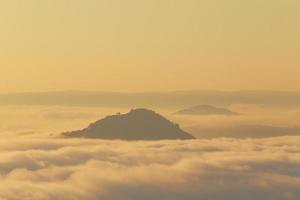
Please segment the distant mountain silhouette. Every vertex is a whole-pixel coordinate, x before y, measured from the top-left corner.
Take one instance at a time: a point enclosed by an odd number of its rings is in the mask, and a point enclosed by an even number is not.
[[[227,109],[215,107],[210,105],[208,105],[202,104],[204,105],[199,105],[195,106],[185,109],[179,111],[174,114],[185,115],[238,115],[238,113],[233,112]]]
[[[75,131],[63,133],[64,136],[69,137],[82,137],[89,138],[110,139],[133,140],[148,140],[181,139],[194,139],[194,137],[180,129],[179,125],[175,124],[158,114],[153,111],[145,109],[135,109],[126,114],[119,114],[107,117],[89,125],[88,127],[82,130]]]

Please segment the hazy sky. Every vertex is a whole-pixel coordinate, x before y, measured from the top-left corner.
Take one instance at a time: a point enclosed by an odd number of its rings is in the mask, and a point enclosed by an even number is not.
[[[300,0],[136,0],[0,0],[0,92],[35,91],[76,89],[87,90],[136,91],[198,89],[277,89],[298,90],[300,83],[300,28],[299,24],[300,14]]]

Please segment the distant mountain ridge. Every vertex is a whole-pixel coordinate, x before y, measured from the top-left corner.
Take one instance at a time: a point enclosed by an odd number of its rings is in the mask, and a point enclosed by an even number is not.
[[[87,128],[80,130],[63,133],[63,136],[70,137],[79,137],[90,138],[109,139],[132,140],[169,140],[178,139],[182,140],[189,139],[194,139],[194,137],[188,133],[180,129],[179,125],[173,123],[168,120],[159,114],[147,109],[133,109],[128,113],[124,114],[120,114],[109,116],[94,123],[90,124]]]
[[[90,91],[69,91],[20,93],[0,94],[0,105],[47,105],[70,106],[92,106],[115,107],[137,107],[168,108],[177,109],[181,107],[187,107],[191,105],[204,104],[210,104],[223,107],[235,104],[256,104],[268,106],[296,108],[300,107],[300,91],[226,91],[200,90],[198,91],[151,92],[129,93],[112,92]]]
[[[215,107],[210,105],[202,104],[203,105],[199,105],[187,108],[179,111],[174,114],[183,115],[239,115],[238,113],[230,111],[231,110],[223,108]]]

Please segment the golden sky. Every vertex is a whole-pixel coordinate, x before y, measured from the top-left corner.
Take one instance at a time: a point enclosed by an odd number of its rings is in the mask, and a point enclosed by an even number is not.
[[[0,93],[9,92],[63,90],[73,89],[80,90],[139,91],[150,91],[208,89],[232,90],[253,89],[267,89],[298,90],[300,83],[300,24],[300,0],[183,0],[20,0],[0,0]]]

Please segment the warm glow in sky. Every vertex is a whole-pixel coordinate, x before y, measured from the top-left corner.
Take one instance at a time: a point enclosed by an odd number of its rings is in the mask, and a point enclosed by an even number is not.
[[[136,91],[199,89],[220,89],[224,90],[251,89],[275,89],[298,90],[300,83],[300,28],[299,24],[300,14],[300,0],[294,0],[132,0],[0,0],[0,93],[9,92],[57,90],[66,90],[70,89],[87,90]]]

